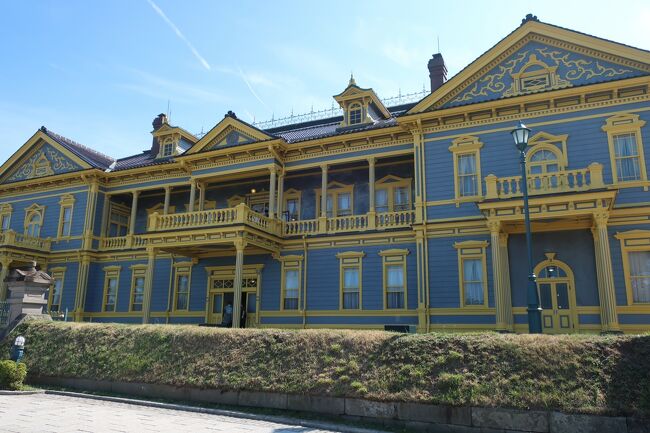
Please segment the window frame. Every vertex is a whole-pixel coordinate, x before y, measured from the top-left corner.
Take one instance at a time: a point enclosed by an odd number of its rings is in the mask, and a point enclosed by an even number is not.
[[[362,260],[365,256],[365,252],[351,251],[338,253],[335,255],[339,260],[339,309],[342,311],[358,311],[363,310],[362,298],[363,288],[363,276]],[[345,278],[344,274],[346,269],[355,269],[358,273],[358,286],[356,291],[358,298],[358,308],[345,308],[344,297],[345,293],[347,293],[345,289]]]
[[[190,311],[191,282],[192,270],[192,262],[180,262],[174,263],[173,294],[172,312],[186,312]],[[187,277],[187,289],[184,293],[187,297],[187,303],[186,308],[178,308],[178,298],[180,285],[179,282],[181,277]]]
[[[382,265],[383,297],[383,309],[386,311],[405,311],[409,309],[408,302],[408,279],[406,257],[410,251],[407,249],[391,249],[379,251],[379,254],[382,258]],[[402,266],[404,286],[403,294],[404,306],[401,308],[388,308],[388,274],[387,270],[389,266]]]
[[[102,301],[102,312],[113,313],[117,312],[119,290],[120,280],[121,266],[108,266],[103,268],[104,274],[104,283]],[[109,293],[109,282],[112,278],[116,280],[116,287],[114,296],[115,300],[112,311],[106,308],[108,304],[107,301]]]
[[[348,108],[348,114],[347,112],[348,122],[348,126],[359,125],[365,122],[363,120],[364,107],[361,103],[355,102],[350,104]],[[355,118],[357,112],[359,113],[358,117],[358,121],[353,121],[353,111],[355,114]]]
[[[3,203],[0,207],[0,231],[6,231],[11,229],[11,219],[13,211],[11,204],[7,203]],[[8,227],[4,228],[5,222]]]
[[[74,204],[76,200],[74,196],[70,194],[65,194],[67,195],[62,196],[59,202],[60,207],[59,220],[57,231],[58,238],[67,238],[71,237],[72,233],[72,229],[74,210]],[[68,208],[70,212],[68,226],[66,231],[65,212]]]
[[[484,144],[476,136],[461,136],[452,140],[452,144],[448,149],[452,154],[454,177],[454,184],[455,200],[457,204],[464,201],[476,201],[483,198],[483,180],[481,172],[481,166],[480,151]],[[461,156],[473,155],[475,159],[476,173],[475,171],[476,181],[476,194],[472,195],[461,195],[461,188],[459,162]]]
[[[129,231],[130,223],[130,217],[131,213],[128,207],[124,205],[117,203],[110,202],[110,205],[108,219],[107,230],[106,237],[122,237],[128,235]],[[122,225],[122,221],[114,221],[118,229],[115,236],[111,236],[111,227],[114,222],[113,217],[116,214],[126,218],[126,223]],[[120,228],[124,226],[124,235],[120,234]]]
[[[44,217],[45,207],[37,204],[33,204],[25,209],[24,234],[36,238],[40,237],[40,234],[44,224]],[[32,220],[35,215],[39,217],[38,229],[37,233],[30,232],[29,227],[36,224]]]
[[[336,181],[333,181],[327,184],[327,196],[332,195],[332,215],[326,217],[328,218],[345,217],[355,215],[354,206],[354,185],[352,184],[347,185]],[[338,202],[338,196],[342,194],[346,194],[350,193],[350,213],[347,215],[339,215]],[[315,189],[316,205],[316,216],[320,218],[321,212],[322,192],[322,188]]]
[[[289,210],[287,205],[290,200],[295,200],[297,203],[297,212],[295,220],[291,219],[291,215],[287,214],[288,218],[287,222],[288,221],[297,221],[301,219],[301,198],[302,194],[301,191],[292,188],[287,190],[283,194],[283,200],[281,213],[281,217],[283,218],[283,214]]]
[[[642,302],[634,302],[634,295],[631,274],[631,267],[629,257],[629,252],[646,252],[650,251],[650,230],[629,230],[631,231],[621,232],[614,235],[620,242],[621,253],[623,264],[624,277],[625,281],[627,306],[641,308],[645,310],[650,310],[650,303]]]
[[[607,133],[610,157],[610,165],[612,176],[612,183],[621,187],[628,187],[643,186],[646,192],[648,189],[648,180],[645,161],[644,148],[641,131],[641,128],[647,123],[639,119],[639,115],[635,114],[623,113],[607,118],[605,125],[600,128]],[[639,163],[640,179],[628,180],[620,180],[617,167],[616,149],[615,145],[616,141],[615,137],[625,134],[631,134],[635,136]]]
[[[131,279],[131,287],[129,305],[129,312],[135,312],[142,313],[144,306],[144,294],[146,282],[146,275],[147,265],[143,264],[138,265],[133,265],[130,267],[132,272]],[[137,293],[135,292],[136,286],[136,281],[141,278],[143,279],[142,294],[143,298],[141,303],[135,302],[135,296]],[[133,309],[134,305],[138,305],[138,304],[142,305],[140,310]]]
[[[287,255],[278,257],[278,260],[281,261],[281,283],[280,306],[280,311],[293,312],[298,312],[303,310],[302,301],[303,278],[302,273],[303,255]],[[297,309],[289,309],[285,308],[286,290],[286,273],[289,271],[298,271],[298,288]]]
[[[489,306],[488,288],[487,259],[487,248],[489,244],[487,241],[471,241],[455,242],[454,247],[457,251],[457,259],[460,302],[461,308],[478,308],[483,309]],[[482,268],[482,280],[483,304],[466,304],[464,270],[464,260],[481,260]]]
[[[52,305],[57,305],[57,312],[60,316],[61,312],[62,296],[64,288],[66,267],[54,267],[49,269],[49,272],[54,282],[51,287],[50,292],[48,295],[48,305],[47,303],[48,312],[52,313]],[[53,304],[54,296],[54,292],[55,285],[58,280],[61,284],[60,288],[59,299],[59,304]]]
[[[375,186],[374,190],[375,196],[375,211],[379,213],[398,212],[412,210],[413,206],[412,178],[402,178],[392,175],[388,175],[375,182]],[[396,195],[395,192],[397,188],[406,188],[408,192],[408,201],[406,209],[395,210],[396,206],[395,199]],[[387,200],[388,210],[383,212],[378,211],[377,198],[377,192],[380,190],[387,190]]]

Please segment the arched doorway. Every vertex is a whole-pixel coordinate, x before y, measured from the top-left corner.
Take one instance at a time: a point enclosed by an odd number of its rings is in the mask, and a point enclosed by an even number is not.
[[[534,271],[537,276],[537,280],[540,296],[540,303],[542,307],[542,327],[544,333],[555,334],[576,332],[578,326],[576,310],[575,285],[573,272],[567,264],[555,258],[555,253],[546,253],[547,260],[541,262],[535,267]]]

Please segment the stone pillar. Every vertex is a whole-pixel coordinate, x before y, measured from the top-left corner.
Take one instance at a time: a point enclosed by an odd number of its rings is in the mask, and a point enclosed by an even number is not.
[[[9,295],[7,302],[9,305],[9,315],[7,323],[11,325],[15,320],[25,316],[32,316],[51,320],[49,314],[44,313],[44,309],[47,305],[48,300],[45,296],[53,282],[52,278],[44,272],[35,270],[35,261],[33,266],[13,270],[7,277],[7,284]]]
[[[236,239],[234,244],[236,251],[235,277],[234,280],[234,291],[232,324],[232,328],[240,328],[241,308],[242,289],[243,277],[244,253],[246,241],[242,239]]]
[[[153,287],[153,282],[155,263],[156,251],[152,248],[147,250],[148,258],[147,270],[146,268],[144,287],[142,312],[143,316],[142,319],[144,325],[150,322],[151,304],[152,291]]]
[[[171,186],[167,186],[164,188],[165,192],[164,205],[163,214],[166,215],[169,213],[170,202],[171,196]]]
[[[610,214],[605,210],[594,212],[594,222],[595,226],[592,230],[594,241],[598,281],[600,305],[601,327],[602,332],[608,333],[611,332],[616,333],[621,332],[616,309],[615,287],[614,282],[609,241],[607,227],[607,222]]]
[[[276,213],[275,209],[276,203],[276,182],[277,168],[274,166],[270,168],[270,174],[269,197],[269,210],[268,214],[269,218],[275,218]]]
[[[8,275],[10,266],[12,262],[11,258],[5,256],[5,257],[0,258],[0,267],[1,265],[0,273],[0,301],[4,301],[7,297],[7,285],[5,281]]]
[[[328,174],[328,165],[322,165],[321,168],[322,172],[321,189],[321,203],[320,207],[321,209],[320,218],[325,219],[327,218],[327,196]]]
[[[284,171],[280,171],[278,177],[278,190],[277,215],[279,219],[282,219],[284,214],[285,209],[284,202],[284,181],[285,175]]]
[[[75,296],[74,316],[74,320],[78,322],[82,320],[85,304],[88,277],[90,261],[90,257],[84,254],[79,260],[79,266]]]
[[[133,191],[132,196],[132,202],[130,219],[129,232],[130,235],[133,235],[135,231],[136,220],[138,203],[139,191],[135,190],[137,191]]]
[[[511,294],[509,278],[509,271],[507,268],[507,236],[503,237],[500,231],[500,223],[497,221],[489,221],[488,225],[491,235],[491,245],[493,276],[493,281],[496,315],[496,330],[503,332],[511,332],[513,319],[512,316],[512,309]]]
[[[192,179],[191,183],[190,188],[191,186],[188,208],[188,212],[193,212],[194,210],[194,205],[196,193],[196,181]]]

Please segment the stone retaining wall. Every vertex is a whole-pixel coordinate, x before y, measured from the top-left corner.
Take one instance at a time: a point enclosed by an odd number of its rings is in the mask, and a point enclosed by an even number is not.
[[[390,426],[404,426],[414,431],[442,433],[650,433],[650,420],[631,418],[573,414],[547,411],[524,411],[508,409],[440,406],[416,403],[396,402],[379,402],[352,398],[298,395],[279,393],[240,391],[225,391],[156,384],[132,383],[70,378],[30,377],[30,383],[71,388],[92,391],[117,393],[135,396],[228,405],[267,408],[318,413],[350,419],[381,423]]]

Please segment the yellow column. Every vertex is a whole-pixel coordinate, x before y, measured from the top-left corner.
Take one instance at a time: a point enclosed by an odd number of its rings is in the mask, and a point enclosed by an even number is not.
[[[194,205],[196,193],[196,181],[192,179],[191,184],[190,195],[188,207],[188,212],[193,212],[194,210]]]
[[[414,153],[414,172],[415,194],[415,198],[414,202],[415,206],[415,219],[416,223],[421,223],[425,217],[425,207],[424,203],[425,199],[425,180],[423,136],[420,124],[414,124],[415,128],[411,129],[413,139]]]
[[[503,238],[500,229],[501,227],[499,221],[489,221],[488,225],[491,235],[491,245],[493,276],[493,281],[496,315],[496,331],[507,332],[512,331],[512,310],[509,277],[509,270],[506,268],[507,264],[507,236]]]
[[[153,287],[153,280],[155,263],[155,259],[156,253],[155,249],[151,248],[152,249],[147,249],[148,257],[148,263],[145,275],[142,312],[143,314],[143,324],[146,324],[150,322],[152,289]]]
[[[285,210],[284,205],[284,197],[283,199],[284,191],[284,181],[285,175],[284,171],[280,171],[278,177],[278,188],[277,215],[279,219],[282,219]]]
[[[232,328],[240,328],[241,308],[242,287],[243,279],[243,271],[244,253],[246,242],[242,239],[236,239],[234,243],[236,251],[235,277],[234,280],[234,292],[232,324]]]
[[[269,218],[275,218],[276,192],[276,182],[277,168],[274,166],[270,168],[270,175],[269,198],[269,210],[268,214]]]
[[[102,216],[102,222],[101,237],[109,237],[110,224],[109,220],[110,214],[111,194],[106,193],[104,197],[103,211]]]
[[[90,260],[90,257],[85,254],[79,258],[79,265],[75,298],[75,303],[73,316],[75,321],[78,322],[82,321],[85,305],[86,294]]]
[[[139,192],[137,190],[132,192],[132,201],[129,232],[130,235],[133,235],[135,230],[137,211]]]
[[[8,275],[8,273],[12,260],[8,257],[2,257],[0,260],[1,269],[0,272],[0,301],[6,300],[8,294],[7,291],[7,286],[4,280],[5,280]]]
[[[205,203],[206,183],[202,182],[198,184],[199,192],[199,211],[203,211],[204,209]]]
[[[170,200],[171,196],[171,186],[167,186],[164,188],[165,192],[164,205],[163,214],[166,215],[169,213]]]
[[[325,164],[321,166],[322,173],[321,188],[321,204],[320,206],[321,210],[319,220],[319,231],[324,233],[327,229],[326,225],[327,215],[327,195],[328,173],[328,166]]]
[[[592,230],[594,241],[597,271],[600,304],[601,326],[602,332],[620,332],[620,327],[616,310],[615,288],[612,267],[607,225],[609,213],[605,210],[594,212],[594,222],[595,226]]]
[[[96,207],[99,186],[96,179],[93,179],[88,191],[88,198],[86,212],[85,226],[83,236],[83,249],[91,249],[94,232]]]
[[[510,332],[514,332],[514,319],[512,311],[512,294],[509,269],[508,238],[508,234],[501,232],[499,238],[500,242],[501,260],[502,278],[503,296],[504,314],[506,321],[506,330]]]
[[[422,225],[415,228],[416,246],[417,283],[418,295],[418,319],[417,332],[422,333],[428,331],[428,281],[428,262],[427,255],[426,226]]]
[[[376,220],[375,197],[375,158],[368,158],[369,170],[368,176],[369,180],[369,201],[368,224],[368,228],[373,230],[376,226]]]

